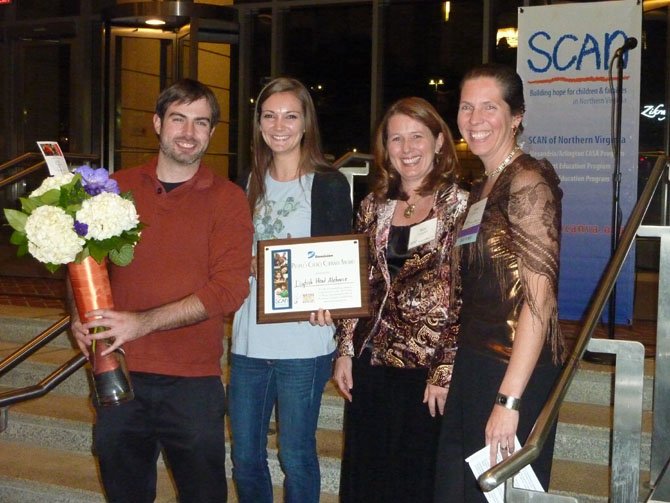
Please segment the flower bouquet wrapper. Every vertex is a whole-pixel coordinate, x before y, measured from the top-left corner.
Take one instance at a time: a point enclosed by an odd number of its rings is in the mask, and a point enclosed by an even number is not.
[[[17,256],[30,255],[45,266],[51,273],[63,266],[67,265],[75,303],[83,322],[87,322],[86,313],[99,308],[113,308],[110,280],[107,273],[106,259],[118,266],[127,266],[131,261],[143,227],[130,192],[122,193],[118,184],[105,169],[84,165],[71,172],[60,173],[49,176],[25,197],[19,197],[21,209],[5,208],[3,213],[13,231],[9,241],[18,247]],[[98,403],[102,405],[118,404],[134,397],[122,349],[105,356],[101,354],[109,345],[107,340],[93,341],[90,353],[95,392]],[[103,332],[105,328],[95,328],[94,333]]]
[[[87,312],[97,309],[110,309],[114,307],[110,283],[105,259],[100,264],[90,256],[83,259],[80,263],[72,262],[67,265],[75,303],[82,322],[91,321],[86,316]],[[103,341],[94,341],[91,350],[91,361],[96,398],[100,405],[115,405],[132,399],[134,396],[123,353],[118,350],[104,356],[101,354],[107,346]]]

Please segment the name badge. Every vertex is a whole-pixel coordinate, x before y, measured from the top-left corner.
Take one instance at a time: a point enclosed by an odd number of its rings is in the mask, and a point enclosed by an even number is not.
[[[435,238],[437,229],[437,218],[433,218],[419,224],[412,226],[410,230],[408,245],[408,250],[431,241]]]
[[[483,215],[486,206],[487,198],[484,198],[471,206],[465,220],[462,228],[457,237],[455,245],[458,246],[470,243],[475,242],[480,228]]]

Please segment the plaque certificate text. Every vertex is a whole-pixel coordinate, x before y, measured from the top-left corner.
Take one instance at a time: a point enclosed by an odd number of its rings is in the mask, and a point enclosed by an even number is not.
[[[259,241],[257,253],[258,261],[258,323],[294,321],[308,321],[310,312],[315,312],[320,308],[329,310],[333,318],[363,317],[368,315],[367,248],[367,237],[361,233],[326,237],[286,239]]]

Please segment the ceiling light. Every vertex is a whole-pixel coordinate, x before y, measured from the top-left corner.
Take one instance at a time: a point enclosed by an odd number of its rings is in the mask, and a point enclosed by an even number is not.
[[[152,26],[162,26],[166,24],[166,23],[163,19],[157,18],[150,18],[145,21],[145,24]]]

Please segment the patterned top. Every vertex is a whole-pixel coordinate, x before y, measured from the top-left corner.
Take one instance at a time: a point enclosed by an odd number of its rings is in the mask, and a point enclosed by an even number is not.
[[[280,359],[313,358],[332,353],[336,347],[333,338],[334,329],[330,326],[312,326],[305,316],[305,321],[257,324],[257,278],[249,277],[250,294],[235,315],[233,323],[232,353],[254,358]],[[281,182],[273,179],[268,173],[265,178],[266,196],[258,204],[253,216],[254,230],[254,250],[258,240],[309,237],[312,215],[312,190],[316,173],[308,173],[295,180]],[[339,197],[348,198],[348,192],[342,192]]]
[[[476,242],[462,246],[461,275],[463,304],[462,304],[459,346],[472,348],[480,352],[507,361],[511,355],[515,332],[522,306],[527,303],[530,308],[534,322],[541,323],[541,330],[546,342],[538,363],[557,362],[563,360],[564,342],[558,325],[557,296],[560,252],[561,206],[562,192],[558,185],[560,181],[550,163],[525,154],[520,156],[502,172],[489,194]],[[470,205],[480,200],[483,183],[474,186],[470,195]],[[538,278],[547,278],[542,289]]]
[[[375,202],[371,193],[364,199],[359,210],[354,231],[368,235],[370,299],[372,316],[368,318],[340,320],[336,334],[339,355],[358,356],[366,346],[371,348],[371,364],[400,367],[429,369],[429,383],[446,387],[450,381],[456,346],[458,308],[459,304],[454,291],[457,278],[452,274],[454,233],[457,221],[466,209],[467,193],[453,185],[435,194],[433,205],[427,219],[437,219],[437,227],[434,239],[409,250],[411,252],[398,272],[391,277],[387,257],[391,222],[397,201]]]

